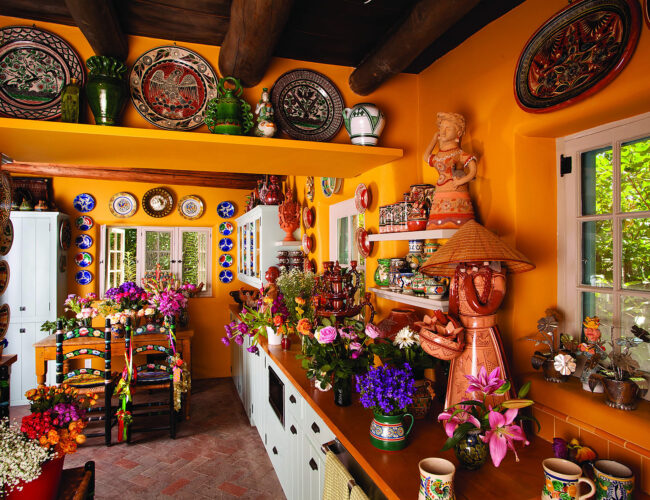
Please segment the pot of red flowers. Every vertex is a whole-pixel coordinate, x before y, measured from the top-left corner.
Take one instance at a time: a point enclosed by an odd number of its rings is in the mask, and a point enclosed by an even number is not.
[[[499,395],[507,393],[511,386],[509,381],[500,379],[500,370],[498,366],[490,373],[482,366],[477,377],[466,375],[469,382],[467,391],[469,398],[447,409],[437,417],[443,422],[448,438],[443,447],[443,451],[453,448],[461,465],[468,470],[478,470],[486,461],[489,453],[494,465],[498,468],[508,449],[512,449],[518,462],[518,458],[514,445],[515,441],[522,441],[526,446],[528,442],[519,423],[523,420],[531,420],[538,422],[532,417],[519,415],[519,409],[533,405],[533,400],[524,399],[530,388],[530,381],[519,390],[518,399],[505,400],[493,407],[486,405],[486,398],[491,395]]]
[[[356,389],[361,394],[360,401],[365,408],[373,408],[374,416],[370,428],[370,441],[377,448],[384,451],[398,451],[407,446],[407,437],[411,430],[414,422],[414,416],[406,412],[407,406],[412,403],[416,388],[411,368],[406,362],[402,368],[390,366],[381,366],[370,369],[365,376],[356,376]],[[407,429],[404,423],[405,417],[410,417],[411,421]]]

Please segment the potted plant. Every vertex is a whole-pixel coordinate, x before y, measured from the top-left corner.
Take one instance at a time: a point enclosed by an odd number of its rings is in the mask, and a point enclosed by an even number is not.
[[[599,368],[599,362],[608,357],[604,343],[601,339],[600,322],[600,318],[596,316],[592,317],[585,317],[583,324],[583,330],[586,341],[577,345],[576,350],[577,355],[584,360],[580,378],[584,390],[591,390],[588,383],[591,375],[598,372]],[[598,383],[594,388],[592,392],[602,393],[604,391],[602,383]]]
[[[71,330],[75,328],[84,326],[88,327],[92,326],[92,320],[99,315],[99,311],[95,306],[97,295],[91,292],[86,297],[82,297],[76,294],[69,294],[64,302],[64,311],[67,313],[73,313],[71,317],[62,316],[53,321],[47,321],[42,324],[40,330],[49,332],[51,335],[56,329],[56,324],[58,320],[63,321],[63,325],[66,331]]]
[[[407,443],[406,439],[414,423],[414,416],[406,412],[408,405],[412,403],[416,388],[411,367],[406,363],[400,368],[385,365],[372,368],[363,376],[356,376],[356,390],[361,394],[360,401],[364,408],[372,408],[374,415],[370,428],[370,441],[376,447],[385,451],[395,451],[403,449]],[[405,429],[404,420],[407,416],[411,418],[409,428]]]
[[[561,383],[566,381],[569,375],[576,370],[575,358],[571,355],[569,350],[563,347],[557,330],[561,315],[557,310],[551,309],[547,309],[545,313],[546,315],[538,320],[537,327],[537,334],[526,338],[535,342],[537,347],[539,345],[544,345],[548,348],[548,352],[536,351],[532,357],[531,362],[534,369],[543,369],[545,380],[555,383]]]
[[[634,324],[631,329],[632,337],[621,337],[614,342],[608,342],[613,348],[609,355],[609,362],[599,356],[598,361],[599,371],[591,374],[588,381],[589,387],[593,390],[599,382],[603,384],[607,404],[611,407],[628,411],[636,409],[638,399],[646,394],[648,387],[647,382],[639,368],[639,363],[633,359],[629,350],[643,343],[650,343],[650,333]]]
[[[513,450],[518,461],[517,453],[514,446],[515,441],[522,441],[526,446],[528,442],[522,428],[519,424],[522,420],[533,420],[539,424],[535,418],[519,414],[519,409],[533,405],[533,400],[523,399],[528,393],[531,385],[529,381],[519,390],[518,399],[505,400],[492,408],[486,404],[486,396],[506,394],[510,389],[511,385],[509,381],[500,379],[500,368],[496,367],[489,375],[484,365],[482,366],[477,377],[466,375],[469,385],[466,391],[470,397],[447,409],[438,416],[438,420],[443,422],[448,438],[443,447],[443,451],[453,448],[458,459],[466,469],[475,470],[481,467],[487,459],[488,450],[494,465],[498,467],[509,449]]]

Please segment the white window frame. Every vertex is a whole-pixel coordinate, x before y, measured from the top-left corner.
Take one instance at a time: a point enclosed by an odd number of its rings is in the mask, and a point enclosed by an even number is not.
[[[141,226],[109,225],[103,224],[100,228],[100,249],[99,272],[100,296],[104,296],[106,289],[106,266],[108,262],[106,253],[107,247],[107,233],[109,227],[117,229],[137,229],[137,249],[136,256],[137,276],[136,280],[139,284],[145,273],[145,234],[147,230],[159,232],[169,231],[171,235],[171,267],[170,271],[180,279],[182,275],[182,248],[183,232],[199,232],[207,235],[207,247],[205,263],[207,280],[201,293],[197,294],[198,297],[212,296],[212,227],[185,227],[163,226]]]
[[[557,160],[557,180],[558,280],[557,300],[565,315],[563,331],[579,339],[581,333],[582,313],[581,292],[606,292],[612,294],[613,306],[612,339],[617,338],[622,335],[629,335],[629,332],[621,332],[620,296],[650,297],[650,292],[622,288],[622,278],[619,272],[622,260],[620,238],[618,229],[620,220],[632,215],[636,217],[650,217],[650,212],[639,211],[630,213],[620,212],[620,158],[616,153],[622,144],[650,136],[650,113],[646,113],[556,139]],[[580,264],[582,256],[581,226],[582,222],[600,218],[596,216],[581,216],[581,153],[609,146],[613,147],[613,213],[612,217],[613,243],[613,264],[614,272],[612,289],[581,284],[582,267]],[[560,161],[561,155],[572,158],[572,173],[560,176]]]
[[[355,247],[354,234],[356,227],[352,222],[355,216],[360,215],[354,203],[354,198],[352,198],[329,206],[329,260],[334,261],[340,260],[338,252],[339,246],[338,219],[349,218],[348,229],[349,229],[348,240],[349,244],[348,253],[350,255],[358,254]],[[358,265],[357,268],[361,270],[366,268],[364,264],[363,267],[357,258]],[[350,264],[341,264],[342,267],[348,267]]]

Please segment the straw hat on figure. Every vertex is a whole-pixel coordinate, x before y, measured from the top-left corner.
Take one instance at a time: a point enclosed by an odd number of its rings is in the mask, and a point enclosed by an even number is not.
[[[439,112],[437,116],[438,131],[434,135],[424,155],[424,162],[437,170],[439,174],[427,224],[427,229],[457,228],[469,220],[474,219],[474,213],[468,187],[470,181],[476,177],[477,169],[477,161],[475,157],[463,151],[460,147],[460,142],[465,130],[465,120],[463,116],[457,113]],[[438,151],[432,154],[437,143]]]

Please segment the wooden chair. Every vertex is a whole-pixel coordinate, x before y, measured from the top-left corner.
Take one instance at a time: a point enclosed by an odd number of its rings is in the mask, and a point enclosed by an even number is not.
[[[104,436],[106,445],[111,446],[111,428],[116,422],[111,401],[114,385],[114,380],[111,374],[111,334],[110,321],[107,318],[104,331],[90,327],[81,327],[68,331],[64,331],[62,321],[57,321],[56,340],[56,384],[65,384],[78,389],[81,393],[104,394],[104,405],[93,407],[88,410],[88,422],[104,421],[104,432],[84,433],[88,437],[95,437]],[[103,370],[91,368],[81,368],[64,371],[64,364],[76,358],[87,358],[96,357],[104,360]],[[83,347],[66,349],[65,343],[74,339],[83,338],[104,338],[104,351]]]
[[[131,390],[131,400],[127,405],[127,411],[131,413],[132,422],[127,431],[127,443],[131,442],[132,431],[145,432],[168,430],[172,439],[176,438],[176,424],[178,417],[177,413],[174,409],[174,391],[172,361],[175,351],[173,337],[175,325],[171,324],[169,330],[165,329],[169,337],[167,345],[153,344],[143,345],[132,349],[131,343],[133,332],[128,318],[125,330],[125,351],[134,357],[140,355],[147,355],[155,358],[135,367]],[[161,416],[168,415],[168,425],[153,426],[140,423],[151,417]],[[144,402],[134,402],[141,390],[147,390],[150,395],[163,395],[160,399]],[[160,329],[154,333],[163,333]]]

